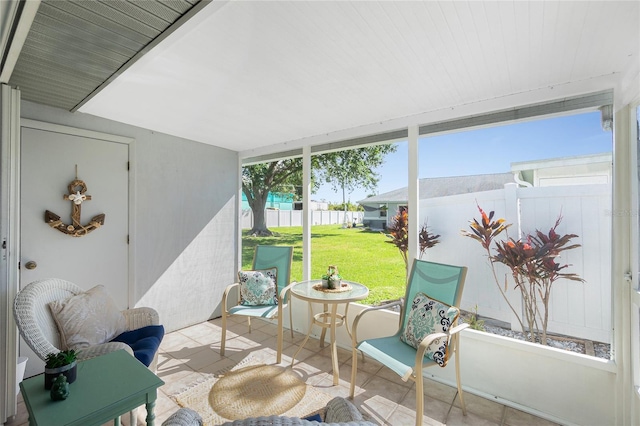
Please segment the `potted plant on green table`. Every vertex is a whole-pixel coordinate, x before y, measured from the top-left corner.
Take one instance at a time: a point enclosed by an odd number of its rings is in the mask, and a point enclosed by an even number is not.
[[[341,283],[341,277],[338,271],[337,266],[329,265],[328,269],[326,274],[322,276],[322,283],[324,288],[332,289],[336,289],[340,287]]]
[[[77,368],[77,358],[78,352],[72,349],[73,350],[66,350],[55,353],[49,353],[45,359],[45,389],[47,390],[51,389],[52,384],[55,378],[62,374],[66,377],[68,384],[72,383],[76,380]]]

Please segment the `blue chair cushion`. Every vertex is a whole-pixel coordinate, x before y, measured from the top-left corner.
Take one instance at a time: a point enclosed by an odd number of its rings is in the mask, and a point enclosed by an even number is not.
[[[316,414],[306,417],[303,418],[303,420],[311,421],[322,422],[322,418],[321,418],[320,414],[316,413]]]
[[[164,327],[161,325],[150,325],[135,330],[127,331],[115,337],[112,341],[125,343],[131,347],[134,353],[135,358],[148,367],[151,363],[159,347],[164,335]]]

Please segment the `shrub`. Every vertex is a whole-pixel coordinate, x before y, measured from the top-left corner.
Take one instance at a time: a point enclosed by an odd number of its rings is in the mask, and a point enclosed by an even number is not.
[[[561,214],[547,234],[537,229],[533,234],[527,234],[520,240],[509,239],[495,242],[495,254],[491,255],[491,246],[494,239],[512,225],[504,225],[505,219],[492,220],[495,212],[491,211],[488,215],[477,205],[481,217],[480,223],[474,217],[469,226],[472,232],[462,231],[463,235],[472,238],[481,243],[487,254],[495,281],[502,295],[517,318],[523,330],[529,330],[529,340],[547,345],[548,308],[552,286],[557,280],[562,279],[584,282],[576,273],[560,272],[571,265],[560,265],[556,260],[562,251],[578,248],[580,244],[570,244],[572,239],[577,238],[575,234],[559,235],[556,231],[562,220]],[[522,317],[509,302],[505,294],[507,290],[507,277],[505,276],[503,291],[495,269],[495,263],[502,263],[510,269],[516,288],[520,290],[523,302],[525,320],[527,327],[525,328]]]
[[[401,254],[405,264],[405,269],[408,269],[408,214],[406,210],[402,210],[393,218],[390,226],[386,228],[387,233],[386,236],[392,240],[386,242],[394,245],[397,247]],[[426,222],[419,231],[419,246],[420,252],[419,257],[421,258],[427,249],[432,247],[439,243],[438,239],[441,235],[434,235],[429,231]]]

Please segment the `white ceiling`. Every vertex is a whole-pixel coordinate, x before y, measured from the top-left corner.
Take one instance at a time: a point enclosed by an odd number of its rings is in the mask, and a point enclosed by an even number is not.
[[[79,111],[238,151],[244,151],[297,141],[452,107],[612,75],[618,80],[636,77],[640,68],[640,2],[587,1],[571,2],[516,1],[484,2],[441,1],[405,2],[232,1],[211,3],[81,107]]]

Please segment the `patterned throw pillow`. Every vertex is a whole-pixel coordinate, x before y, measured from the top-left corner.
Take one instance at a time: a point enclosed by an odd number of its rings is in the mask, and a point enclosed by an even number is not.
[[[414,298],[404,331],[401,335],[402,341],[417,349],[421,341],[429,334],[442,332],[446,333],[459,316],[459,309],[436,300],[429,297],[423,293],[418,293]],[[428,346],[424,356],[432,360],[442,367],[446,365],[449,357],[448,350],[449,337],[443,337],[435,340]]]
[[[276,284],[277,282],[277,267],[268,269],[251,271],[240,271],[238,274],[240,285],[241,304],[250,306],[265,305],[277,305],[278,303]]]

